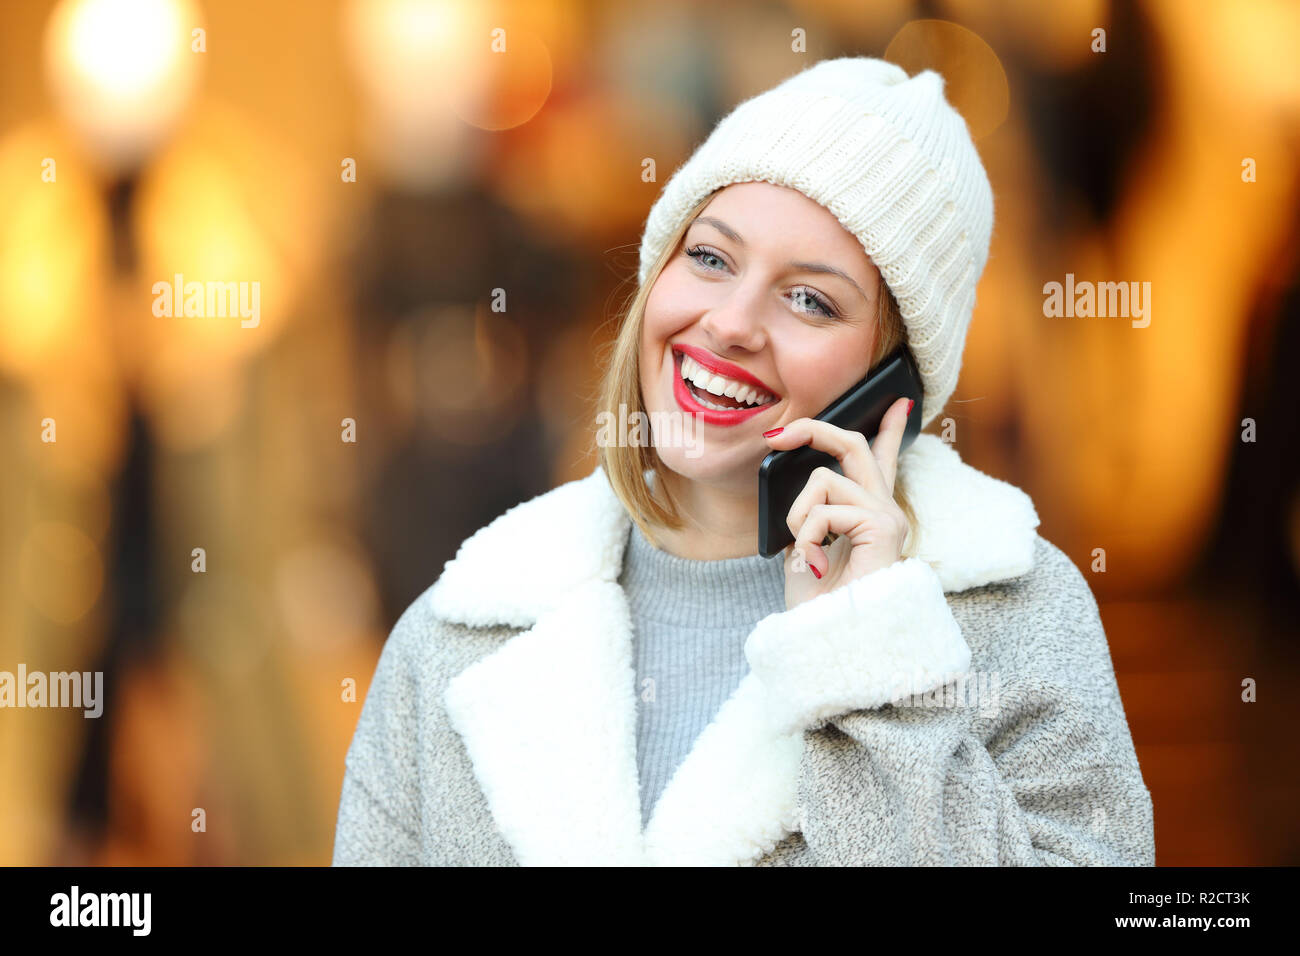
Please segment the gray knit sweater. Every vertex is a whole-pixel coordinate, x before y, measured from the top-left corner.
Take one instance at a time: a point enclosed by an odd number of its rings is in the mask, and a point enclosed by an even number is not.
[[[637,762],[643,826],[647,823],[659,795],[700,734],[749,671],[743,641],[762,617],[785,610],[783,561],[758,555],[720,560],[689,560],[655,547],[632,522],[620,583],[625,591],[632,620],[637,700]]]
[[[897,463],[919,523],[918,553],[783,611],[755,605],[749,616],[761,615],[740,644],[748,669],[680,759],[680,744],[740,671],[724,632],[715,633],[718,668],[680,669],[721,684],[693,690],[633,649],[650,647],[644,622],[678,614],[665,590],[653,601],[638,598],[642,570],[629,517],[601,469],[512,508],[470,537],[393,628],[366,694],[346,761],[334,851],[335,865],[1153,865],[1152,803],[1137,763],[1096,602],[1084,577],[1066,555],[1036,533],[1037,513],[1023,491],[970,468],[938,437],[922,434]],[[642,706],[639,679],[656,671],[655,704],[699,697],[660,721]],[[676,763],[666,786],[649,782]]]

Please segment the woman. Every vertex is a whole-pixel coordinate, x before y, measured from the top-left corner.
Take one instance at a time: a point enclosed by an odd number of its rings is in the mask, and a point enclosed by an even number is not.
[[[820,62],[732,111],[669,182],[650,213],[641,249],[640,285],[608,362],[600,409],[646,413],[654,440],[601,446],[595,471],[509,510],[465,541],[435,583],[399,620],[381,656],[347,759],[334,856],[335,864],[861,865],[866,864],[1153,865],[1152,809],[1131,742],[1095,600],[1075,565],[1036,532],[1039,517],[1024,492],[966,466],[948,444],[926,433],[898,455],[909,414],[933,421],[952,392],[992,225],[992,192],[964,123],[943,98],[941,78],[861,57]],[[836,456],[843,471],[817,470],[786,518],[794,539],[780,563],[757,554],[757,467],[768,452],[806,444]],[[896,401],[873,441],[813,418],[898,347],[909,348],[924,381],[922,408]]]

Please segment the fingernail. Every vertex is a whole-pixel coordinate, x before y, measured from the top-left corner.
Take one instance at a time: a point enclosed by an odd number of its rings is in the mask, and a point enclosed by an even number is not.
[[[763,437],[772,437],[778,434],[783,430],[784,426],[781,426],[763,433]]]
[[[915,403],[914,400],[909,399],[907,409],[907,414],[909,415]]]
[[[809,566],[816,578],[819,580],[821,579],[821,574],[818,570],[816,566],[810,562]]]

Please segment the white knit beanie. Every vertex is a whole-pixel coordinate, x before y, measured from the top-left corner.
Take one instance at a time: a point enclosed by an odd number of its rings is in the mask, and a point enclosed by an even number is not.
[[[827,208],[859,240],[896,298],[924,384],[921,428],[939,414],[956,386],[977,283],[987,260],[993,215],[992,189],[963,117],[944,98],[942,76],[928,69],[910,78],[901,67],[876,58],[848,57],[820,61],[734,108],[669,180],[648,214],[640,251],[639,281],[643,284],[669,238],[696,203],[715,189],[736,182],[765,181],[797,190]]]

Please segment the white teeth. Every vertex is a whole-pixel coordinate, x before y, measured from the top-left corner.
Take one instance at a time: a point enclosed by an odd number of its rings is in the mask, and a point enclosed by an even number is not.
[[[739,409],[732,407],[724,406],[713,403],[701,398],[696,398],[696,401],[700,403],[703,406],[711,409],[723,411],[735,411]]]
[[[772,401],[772,396],[753,387],[709,372],[688,356],[683,355],[681,361],[681,374],[683,379],[691,382],[701,389],[714,395],[731,397],[739,401],[753,406],[762,405]],[[705,406],[721,410],[735,410],[724,406],[716,405],[705,400],[700,400]]]

